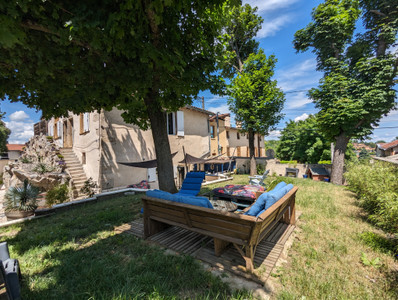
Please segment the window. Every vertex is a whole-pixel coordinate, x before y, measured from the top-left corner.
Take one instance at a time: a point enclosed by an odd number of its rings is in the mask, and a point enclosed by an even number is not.
[[[211,126],[210,129],[210,134],[211,138],[215,138],[215,126]]]
[[[229,131],[226,131],[226,135],[227,139],[231,138],[229,136]]]
[[[227,156],[230,157],[230,147],[227,147]]]
[[[237,139],[240,139],[240,135],[238,131],[237,134]]]
[[[86,153],[84,152],[82,152],[82,163],[83,165],[86,164]]]
[[[167,121],[167,131],[169,135],[175,135],[176,133],[176,126],[175,113],[167,113],[167,117],[166,115]]]
[[[184,112],[182,111],[178,111],[176,112],[177,120],[177,135],[180,136],[184,136]]]
[[[81,113],[80,116],[80,134],[85,134],[83,133],[89,132],[89,113]]]

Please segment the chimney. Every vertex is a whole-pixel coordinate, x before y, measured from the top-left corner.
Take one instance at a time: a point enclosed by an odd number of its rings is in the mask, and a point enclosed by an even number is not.
[[[224,124],[226,127],[230,127],[231,125],[230,120],[230,116],[226,116],[224,120]]]

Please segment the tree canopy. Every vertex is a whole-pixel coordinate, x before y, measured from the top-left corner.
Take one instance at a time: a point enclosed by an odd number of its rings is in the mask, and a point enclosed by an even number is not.
[[[312,11],[312,22],[295,34],[294,45],[297,51],[306,51],[310,49],[317,55],[318,69],[326,72],[318,87],[309,91],[309,95],[319,110],[317,116],[320,127],[328,139],[336,142],[331,179],[333,183],[341,184],[344,161],[344,155],[350,138],[365,138],[371,134],[374,127],[378,125],[382,117],[396,107],[396,94],[394,87],[397,72],[398,58],[386,50],[395,43],[398,29],[398,1],[374,0],[327,0]],[[354,36],[355,25],[359,17],[363,22],[364,28],[363,33]]]
[[[314,164],[324,160],[331,160],[330,143],[325,136],[320,130],[315,115],[310,115],[307,119],[296,122],[292,120],[289,121],[286,126],[281,132],[280,143],[277,149],[277,157],[283,160],[296,160],[302,163],[310,163]]]
[[[9,1],[0,3],[2,14],[0,18],[1,29],[0,40],[2,61],[0,65],[0,99],[8,98],[12,101],[21,101],[31,107],[42,110],[44,117],[67,115],[68,110],[77,113],[116,107],[125,111],[122,116],[126,122],[135,124],[144,129],[151,127],[157,156],[160,188],[169,191],[175,190],[170,149],[166,129],[164,110],[173,111],[191,102],[198,92],[212,87],[215,80],[216,60],[221,45],[218,38],[221,34],[223,1],[196,0],[192,1],[149,0],[139,1],[65,1],[61,2],[34,0],[30,1]]]
[[[7,147],[6,147],[9,136],[11,134],[11,130],[8,128],[6,126],[2,119],[3,119],[5,113],[1,113],[0,111],[0,152],[7,152]]]

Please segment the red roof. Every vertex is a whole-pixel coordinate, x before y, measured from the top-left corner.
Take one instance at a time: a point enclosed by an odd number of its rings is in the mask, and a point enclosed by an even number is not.
[[[10,151],[23,151],[23,148],[27,145],[23,144],[8,144],[6,145],[9,152]]]
[[[397,145],[398,147],[398,140],[395,140],[395,141],[388,143],[379,144],[378,146],[383,150],[385,150],[396,147]]]

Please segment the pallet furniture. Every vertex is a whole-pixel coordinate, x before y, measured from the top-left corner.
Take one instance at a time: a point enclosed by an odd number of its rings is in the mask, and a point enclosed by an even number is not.
[[[253,262],[257,246],[264,237],[266,237],[279,221],[289,224],[295,224],[295,195],[298,188],[296,186],[267,210],[257,217],[211,209],[144,196],[142,198],[144,209],[144,238],[147,238],[166,229],[171,225],[176,226],[214,238],[214,249],[217,256],[221,255],[228,245],[232,243],[244,259],[246,264],[246,270],[252,273],[254,270]]]

